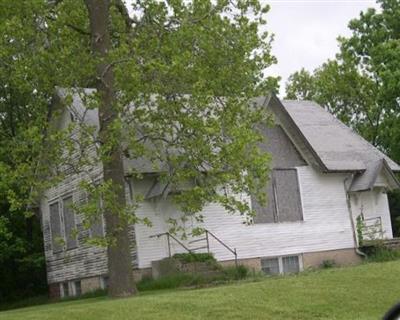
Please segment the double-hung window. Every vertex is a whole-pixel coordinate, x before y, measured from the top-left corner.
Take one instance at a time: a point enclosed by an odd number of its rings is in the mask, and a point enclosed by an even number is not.
[[[53,253],[57,253],[62,251],[65,244],[65,249],[68,250],[73,249],[77,247],[77,241],[75,231],[76,230],[75,215],[74,211],[72,207],[73,203],[73,199],[71,195],[56,202],[50,204],[49,208],[50,218],[50,226],[51,232]]]

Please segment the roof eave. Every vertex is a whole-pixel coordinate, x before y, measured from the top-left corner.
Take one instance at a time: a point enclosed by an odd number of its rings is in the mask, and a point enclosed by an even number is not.
[[[299,128],[294,120],[290,115],[283,104],[277,96],[273,93],[272,93],[266,98],[266,102],[267,100],[269,105],[271,101],[275,101],[280,107],[280,109],[285,117],[290,123],[295,130],[297,134],[301,141],[310,153],[314,161],[313,160],[315,166],[317,166],[320,171],[324,173],[328,173],[330,171],[326,165],[324,164],[322,160],[314,149]]]

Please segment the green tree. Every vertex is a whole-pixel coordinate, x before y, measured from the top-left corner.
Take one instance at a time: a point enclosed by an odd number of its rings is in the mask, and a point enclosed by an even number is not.
[[[303,70],[295,73],[289,78],[286,88],[288,98],[299,98],[305,92],[309,92],[307,98],[315,100],[339,117],[343,121],[351,126],[372,143],[381,148],[395,159],[400,159],[399,146],[399,118],[400,110],[399,103],[400,77],[398,72],[400,64],[400,44],[399,25],[397,17],[400,11],[400,2],[391,0],[378,0],[382,10],[369,9],[365,12],[361,12],[359,18],[351,20],[349,24],[352,35],[348,38],[339,37],[340,52],[334,60],[325,63],[311,74]]]
[[[340,50],[335,59],[328,61],[311,73],[302,70],[293,74],[286,85],[287,98],[293,99],[306,98],[317,102],[359,133],[366,139],[389,155],[393,159],[400,163],[400,26],[399,18],[400,10],[400,2],[396,0],[377,0],[381,7],[379,11],[372,8],[360,13],[359,17],[350,21],[349,27],[352,32],[351,36],[347,38],[338,38]],[[394,221],[400,214],[400,209],[397,200],[400,196],[397,192],[391,195],[392,212]]]
[[[261,34],[259,29],[265,22],[264,17],[268,9],[255,0],[233,1],[212,1],[206,0],[184,1],[133,1],[134,16],[129,16],[125,3],[117,0],[69,0],[47,1],[41,0],[16,2],[3,0],[0,26],[3,35],[0,47],[0,61],[8,61],[0,66],[11,73],[18,68],[13,88],[26,90],[26,102],[22,103],[22,116],[31,115],[30,122],[18,122],[20,131],[13,144],[3,146],[4,155],[17,159],[13,179],[16,183],[16,190],[27,188],[29,196],[24,198],[18,191],[7,195],[8,202],[16,208],[31,202],[44,189],[62,179],[65,165],[72,166],[76,173],[87,174],[87,179],[81,186],[92,194],[94,201],[101,197],[107,231],[103,242],[107,245],[111,296],[123,296],[135,293],[128,237],[128,225],[134,223],[151,223],[145,219],[141,221],[135,216],[135,210],[142,199],[139,195],[131,204],[127,205],[124,190],[123,156],[135,160],[144,158],[161,171],[159,180],[173,189],[183,184],[191,186],[173,197],[173,201],[183,210],[185,220],[189,216],[202,220],[198,213],[207,202],[218,202],[231,211],[252,213],[247,204],[237,200],[236,193],[254,193],[262,200],[261,190],[268,173],[268,157],[256,147],[262,136],[254,129],[257,122],[268,121],[263,109],[248,105],[250,98],[261,95],[276,86],[276,79],[264,77],[263,71],[275,61],[270,52],[271,40],[268,33]],[[55,131],[49,124],[50,115],[58,112],[50,102],[55,86],[74,88],[69,92],[81,95],[88,106],[99,109],[100,130],[83,122],[80,118],[63,131]],[[94,184],[85,168],[102,164],[104,175],[101,184]],[[77,209],[89,219],[98,211],[89,204]],[[6,104],[8,108],[4,113],[8,119],[14,109],[16,94],[12,93]],[[89,96],[78,88],[94,87],[98,90]],[[140,170],[133,168],[131,174],[138,179],[142,178]],[[22,138],[27,133],[34,143],[24,144]],[[13,161],[2,161],[9,167]],[[6,76],[2,81],[8,85],[9,80]],[[50,162],[52,171],[49,176]]]

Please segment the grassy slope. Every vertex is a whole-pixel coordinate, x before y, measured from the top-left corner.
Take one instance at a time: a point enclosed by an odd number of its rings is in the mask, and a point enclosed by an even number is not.
[[[259,282],[246,283],[196,290],[183,290],[151,292],[133,298],[114,300],[99,298],[59,303],[5,312],[0,313],[0,319],[4,320],[25,319],[87,320],[118,319],[220,319],[379,319],[389,307],[400,299],[400,261],[383,263],[373,263],[351,268],[332,269],[282,278],[268,278]]]

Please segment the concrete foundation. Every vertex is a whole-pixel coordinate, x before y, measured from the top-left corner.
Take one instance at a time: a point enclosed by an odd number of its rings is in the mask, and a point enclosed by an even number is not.
[[[85,293],[91,292],[96,290],[101,289],[101,277],[97,276],[96,277],[92,277],[83,279],[81,281],[81,286],[82,294],[87,294]]]
[[[317,268],[321,266],[323,262],[329,260],[334,262],[337,266],[346,266],[358,264],[363,260],[356,252],[354,248],[344,249],[327,251],[306,253],[303,254],[303,265],[304,269],[313,268]]]
[[[297,255],[302,256],[302,264],[304,270],[321,267],[324,261],[333,261],[338,266],[346,266],[359,264],[362,260],[360,256],[356,253],[354,248],[347,249],[343,249],[317,252],[299,253]],[[192,273],[210,271],[201,263],[193,264],[193,263],[181,265],[172,259],[165,259],[153,262],[153,268],[135,269],[133,271],[133,276],[136,283],[144,277],[151,277],[156,278],[167,275],[171,272],[173,273],[180,272],[194,272]],[[81,284],[82,294],[97,290],[101,288],[101,276],[87,278],[81,279]],[[243,265],[250,269],[253,272],[261,272],[261,257],[255,257],[257,258],[239,259],[237,261],[239,265]],[[59,283],[49,284],[49,296],[55,299],[59,299],[61,295]],[[226,267],[229,266],[235,266],[235,260],[229,260],[227,261],[219,261],[219,264]]]
[[[238,259],[238,265],[242,265],[247,267],[249,269],[254,272],[257,272],[261,271],[261,259],[259,258],[250,258],[248,259]],[[219,263],[223,266],[227,267],[228,266],[235,266],[235,260],[230,260],[226,261],[220,261]]]

